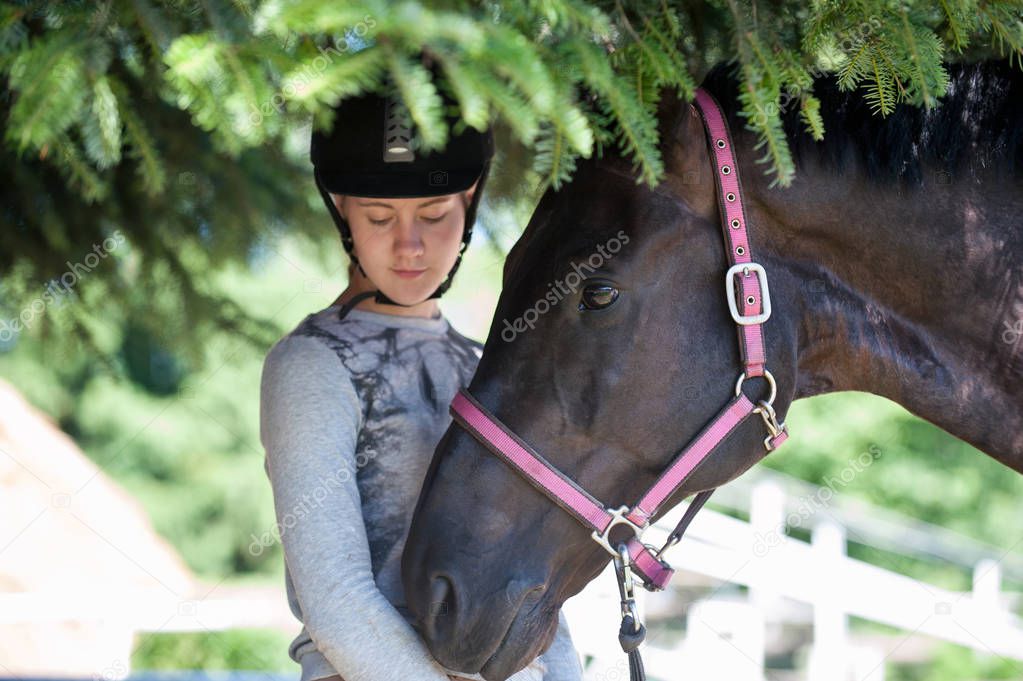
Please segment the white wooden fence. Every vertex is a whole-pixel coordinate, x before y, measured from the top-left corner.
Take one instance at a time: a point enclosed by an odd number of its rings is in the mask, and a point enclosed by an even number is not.
[[[641,610],[686,621],[686,636],[651,633],[643,652],[651,681],[719,679],[761,681],[764,677],[765,645],[770,627],[807,618],[799,613],[812,609],[812,644],[803,669],[797,677],[815,681],[884,681],[885,658],[910,637],[924,636],[965,646],[983,655],[996,655],[1008,660],[1023,660],[1023,620],[1011,610],[1021,594],[1003,591],[1003,575],[1023,584],[1023,550],[1008,553],[941,528],[826,493],[820,488],[760,469],[718,491],[711,502],[749,516],[748,523],[706,507],[696,518],[683,541],[670,551],[669,560],[679,572],[672,587],[662,594],[641,593]],[[586,677],[592,681],[628,680],[628,668],[617,644],[617,593],[611,568],[565,607],[579,650],[592,659]],[[849,541],[920,559],[972,569],[973,591],[957,593],[846,556]],[[848,629],[851,616],[897,628],[901,633],[892,637],[892,650],[855,644]],[[689,605],[679,596],[688,576],[702,576],[720,584],[747,587],[744,596],[733,586],[727,598],[713,593]],[[661,520],[644,539],[657,546],[684,511],[684,504]],[[795,524],[811,532],[809,543],[788,536],[785,530]],[[805,513],[809,499],[814,513]]]
[[[811,681],[883,681],[889,649],[858,644],[848,629],[850,616],[897,628],[895,649],[911,636],[927,636],[1009,660],[1023,661],[1023,620],[1012,610],[1019,607],[1020,593],[1003,589],[1003,581],[1023,585],[1023,554],[1008,553],[941,528],[829,494],[818,488],[759,468],[717,491],[711,504],[748,516],[748,523],[706,507],[668,557],[679,573],[667,591],[653,595],[639,590],[641,612],[660,623],[643,648],[650,681],[764,681],[767,644],[778,624],[795,623],[812,631],[812,645],[796,678]],[[165,590],[131,593],[0,593],[0,625],[81,621],[124,633],[110,649],[96,650],[96,660],[130,660],[131,634],[136,631],[212,631],[243,627],[296,627],[279,589],[270,589],[249,598],[237,597],[225,585],[186,599]],[[611,567],[565,607],[577,647],[588,661],[587,681],[627,681],[629,668],[617,642],[618,598]],[[846,556],[849,541],[890,552],[973,570],[972,591],[954,592]],[[677,507],[648,532],[645,541],[658,545],[685,510]],[[123,664],[96,672],[103,680],[121,678],[130,670]],[[794,539],[785,532],[797,523],[810,533],[810,542]],[[690,604],[693,580],[703,580],[703,595]],[[664,625],[686,623],[685,635]],[[771,680],[788,678],[771,670]],[[804,513],[809,501],[814,513]]]

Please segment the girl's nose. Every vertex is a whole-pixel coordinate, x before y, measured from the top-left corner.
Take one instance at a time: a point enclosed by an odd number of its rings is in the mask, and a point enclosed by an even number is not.
[[[395,236],[394,250],[396,255],[404,257],[418,257],[423,255],[424,251],[424,244],[422,239],[421,230],[411,221],[399,220],[399,228]]]

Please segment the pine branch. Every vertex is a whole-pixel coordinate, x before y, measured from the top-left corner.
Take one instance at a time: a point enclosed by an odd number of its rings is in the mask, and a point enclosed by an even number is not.
[[[969,42],[969,35],[972,31],[974,22],[971,18],[976,10],[976,3],[969,0],[938,0],[945,18],[946,24],[945,34],[950,37],[950,47],[955,51],[961,53]]]
[[[60,167],[65,173],[71,185],[78,190],[87,202],[98,202],[106,198],[109,192],[109,185],[91,166],[84,158],[71,139],[65,133],[60,133],[56,138],[52,149],[60,163]]]
[[[490,117],[488,99],[479,80],[475,78],[474,70],[464,68],[457,59],[450,55],[442,52],[435,52],[447,77],[445,82],[450,86],[455,98],[459,102],[462,119],[470,126],[482,131],[488,126]]]
[[[947,85],[947,75],[942,64],[942,45],[938,37],[927,28],[911,24],[909,13],[903,8],[900,12],[900,36],[907,69],[907,97],[915,104],[921,104],[929,109],[936,105],[937,98],[944,95]]]
[[[130,155],[137,163],[137,174],[141,180],[143,191],[150,196],[158,196],[164,191],[166,184],[166,176],[163,159],[159,155],[154,142],[144,123],[134,111],[131,99],[124,84],[112,77],[108,80],[111,88],[119,103],[118,109],[124,122],[124,138],[130,150]]]
[[[765,149],[763,156],[756,161],[768,165],[768,172],[776,175],[770,186],[788,186],[795,172],[794,166],[776,104],[778,94],[770,89],[755,85],[769,80],[767,75],[756,71],[754,67],[746,67],[743,72],[745,87],[741,90],[738,98],[743,107],[740,115],[746,118],[748,127],[758,133],[758,141],[753,149]]]
[[[293,92],[292,101],[319,117],[328,113],[338,100],[356,95],[374,89],[382,79],[387,66],[387,54],[380,48],[370,48],[354,54],[337,56],[329,48],[322,51],[328,64],[320,70],[311,70],[303,66],[297,66],[284,76],[281,92]]]
[[[637,182],[645,182],[652,188],[663,175],[663,165],[657,146],[656,119],[634,98],[634,92],[627,81],[613,72],[604,56],[596,46],[579,44],[575,46],[586,81],[601,98],[599,104],[603,111],[615,120],[620,148],[633,158],[638,175]]]
[[[87,98],[86,80],[71,34],[55,32],[51,37],[34,41],[32,45],[13,60],[7,73],[10,87],[17,94],[7,122],[5,138],[16,145],[19,152],[40,148],[54,140],[75,122]]]
[[[92,90],[92,103],[89,114],[81,120],[80,130],[87,156],[96,167],[102,170],[115,165],[120,161],[122,144],[121,131],[121,122],[116,99],[106,77],[100,77],[94,82]]]
[[[419,63],[400,53],[388,45],[384,45],[390,75],[396,88],[415,123],[424,150],[443,148],[447,140],[448,130],[443,117],[443,103],[428,71]]]
[[[804,123],[806,131],[810,134],[815,141],[820,141],[824,139],[825,129],[824,124],[820,112],[820,100],[812,95],[804,95],[801,100],[800,105],[800,116]]]

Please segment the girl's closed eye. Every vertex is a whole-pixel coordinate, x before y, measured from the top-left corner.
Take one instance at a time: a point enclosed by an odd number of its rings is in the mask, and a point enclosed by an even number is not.
[[[448,213],[446,211],[436,215],[422,215],[421,219],[425,222],[432,224],[438,223],[442,221],[447,217]]]
[[[378,226],[384,226],[391,222],[393,216],[388,216],[380,218],[375,218],[371,216],[367,216],[368,221],[372,224]]]

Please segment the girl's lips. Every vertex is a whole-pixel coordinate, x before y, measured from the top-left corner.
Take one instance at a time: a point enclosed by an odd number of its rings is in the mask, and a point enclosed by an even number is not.
[[[398,276],[407,279],[412,279],[417,277],[423,274],[427,269],[415,270],[405,270],[391,269]]]

